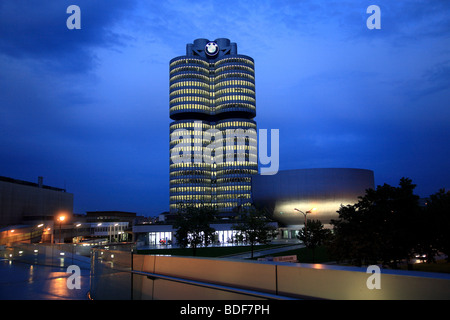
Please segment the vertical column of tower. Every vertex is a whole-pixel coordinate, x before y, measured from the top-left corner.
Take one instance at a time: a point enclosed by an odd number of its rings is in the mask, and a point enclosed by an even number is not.
[[[251,176],[257,173],[257,156],[256,123],[249,119],[239,119],[235,118],[220,121],[214,126],[223,132],[224,138],[223,140],[224,148],[225,161],[216,167],[217,190],[217,199],[218,207],[221,211],[228,212],[238,207],[251,205]]]
[[[211,128],[207,119],[211,113],[209,77],[209,64],[203,60],[190,57],[181,57],[172,60],[170,66],[170,117],[175,120],[170,125],[170,211],[175,212],[181,203],[198,204],[211,202],[211,165],[203,160],[203,153],[206,143],[203,139],[203,132]]]
[[[217,195],[217,204],[220,211],[229,212],[241,207],[251,205],[251,176],[257,173],[257,157],[256,122],[252,120],[256,114],[255,93],[254,62],[248,56],[236,55],[218,60],[215,64],[216,68],[215,77],[215,105],[214,112],[217,120],[215,127],[223,132],[225,161],[216,167]]]

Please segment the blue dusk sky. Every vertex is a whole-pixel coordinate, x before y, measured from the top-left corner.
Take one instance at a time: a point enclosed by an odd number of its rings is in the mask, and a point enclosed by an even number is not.
[[[0,175],[33,182],[43,175],[45,184],[66,189],[74,195],[74,211],[120,210],[153,216],[169,209],[169,60],[186,53],[186,44],[198,38],[227,38],[237,43],[239,53],[255,59],[257,120],[258,129],[280,129],[280,169],[342,167],[374,170],[376,186],[386,183],[397,186],[401,177],[408,177],[417,185],[416,194],[426,197],[442,188],[450,188],[450,1],[439,0],[407,1],[358,0],[338,1],[229,0],[225,1],[71,0],[46,1],[1,0],[0,8]],[[78,5],[81,10],[81,29],[69,30],[66,25],[69,5]],[[371,16],[365,10],[373,4],[381,8],[381,29],[367,29],[366,20]]]

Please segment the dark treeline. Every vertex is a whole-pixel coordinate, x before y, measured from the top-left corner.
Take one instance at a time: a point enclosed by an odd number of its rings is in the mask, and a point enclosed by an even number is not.
[[[424,257],[429,262],[433,262],[437,253],[443,253],[450,256],[450,193],[442,189],[428,198],[425,205],[420,205],[418,196],[414,194],[415,186],[409,178],[401,178],[398,188],[385,184],[374,189],[368,189],[355,205],[342,206],[338,211],[340,219],[332,220],[333,230],[324,241],[328,248],[331,255],[338,261],[345,261],[355,265],[381,264],[396,268],[399,262],[406,262],[411,269],[411,260],[419,255]]]

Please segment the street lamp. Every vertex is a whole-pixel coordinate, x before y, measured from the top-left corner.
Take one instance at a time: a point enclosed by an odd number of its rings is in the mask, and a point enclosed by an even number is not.
[[[77,223],[76,225],[75,223],[75,228],[72,228],[72,242],[78,243],[79,241],[78,239],[79,229],[82,225],[81,223]],[[75,238],[74,235],[74,229],[75,231]]]
[[[296,208],[294,208],[294,210],[299,212],[303,214],[304,216],[304,221],[305,231],[306,229],[307,222],[306,218],[307,214],[311,213],[316,210],[318,209],[316,208],[312,208],[312,209],[305,212],[302,211]]]
[[[65,219],[66,218],[65,215],[60,215],[57,220],[59,221],[59,243],[61,243],[61,227],[62,223]]]
[[[118,231],[116,230],[120,228],[115,228],[119,226],[119,224],[117,223],[114,224],[113,233],[113,239],[117,240],[118,243],[120,239],[119,238],[117,234]]]

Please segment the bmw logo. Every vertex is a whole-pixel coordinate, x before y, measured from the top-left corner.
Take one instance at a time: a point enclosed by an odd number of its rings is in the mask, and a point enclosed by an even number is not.
[[[206,54],[210,56],[213,56],[218,53],[219,49],[218,45],[214,42],[210,42],[206,44],[205,49]]]

